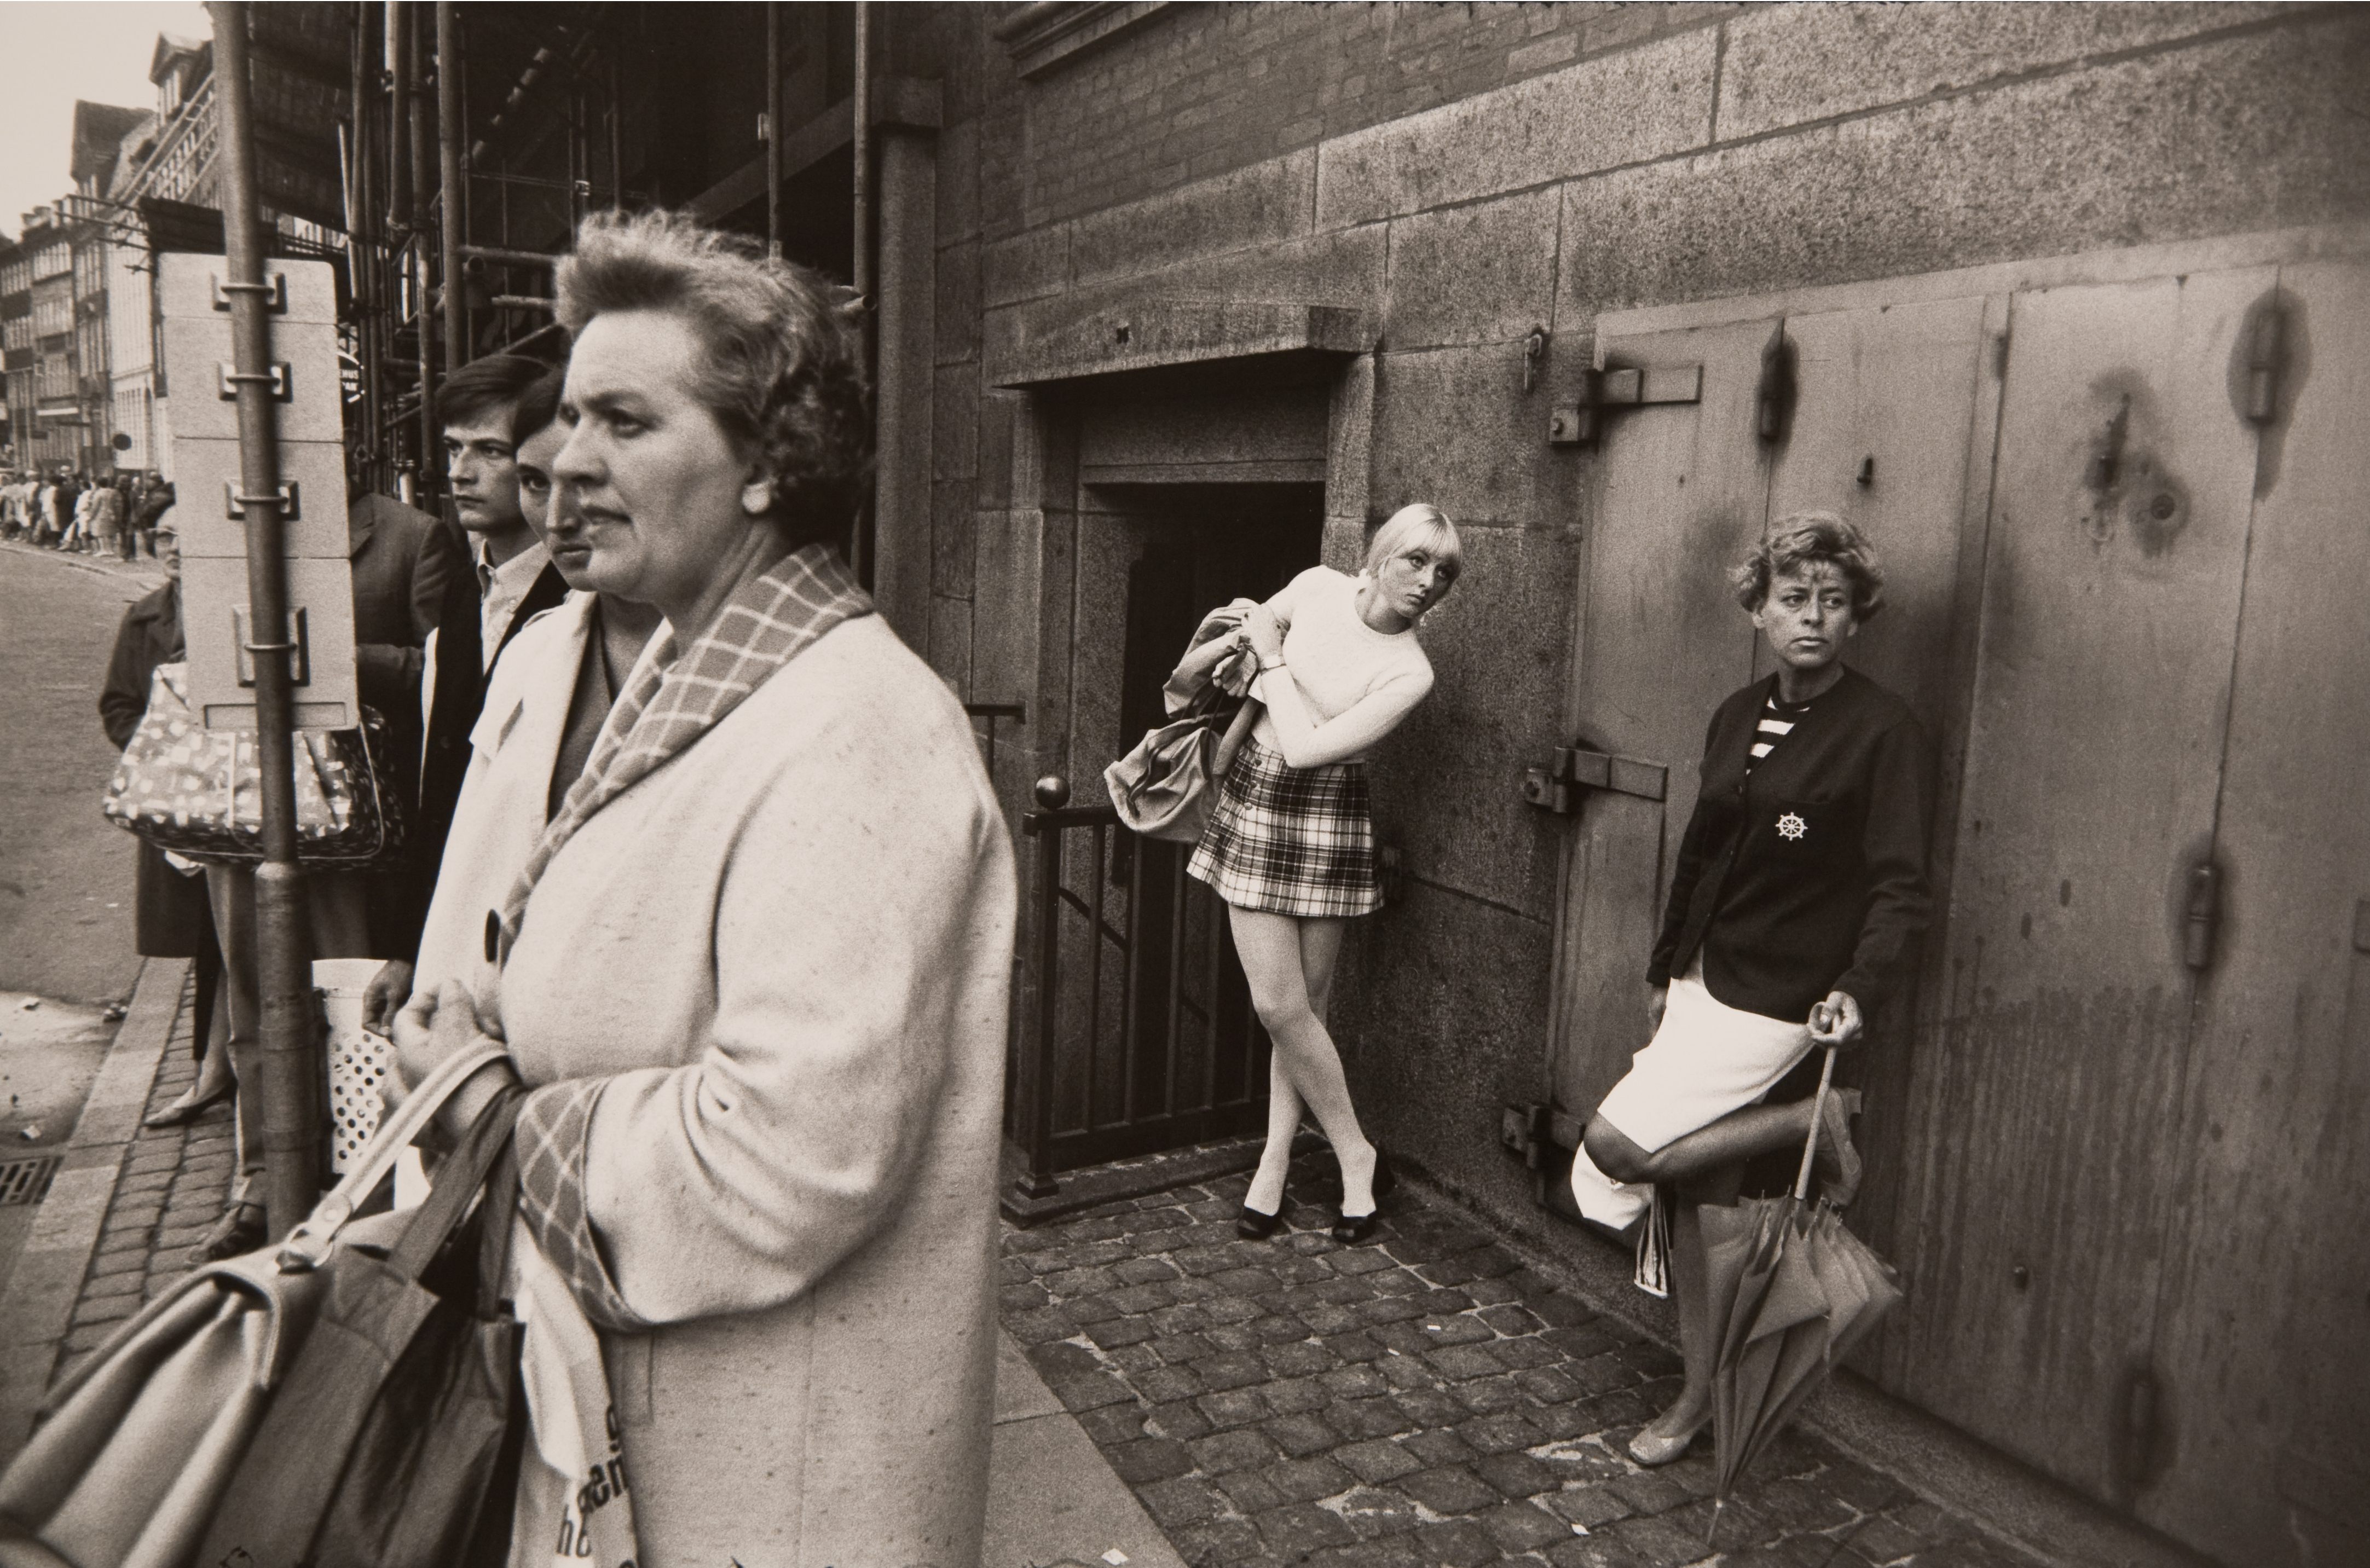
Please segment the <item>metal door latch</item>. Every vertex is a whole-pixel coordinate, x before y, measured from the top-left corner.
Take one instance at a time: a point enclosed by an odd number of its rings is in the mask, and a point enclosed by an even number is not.
[[[1703,367],[1700,363],[1647,368],[1612,368],[1585,371],[1582,400],[1552,409],[1547,440],[1550,445],[1594,445],[1601,437],[1605,417],[1613,411],[1653,405],[1700,403]]]
[[[1558,749],[1548,766],[1526,767],[1521,792],[1525,802],[1559,815],[1576,814],[1587,790],[1601,790],[1657,801],[1667,799],[1667,766],[1643,759],[1616,755],[1575,745]]]

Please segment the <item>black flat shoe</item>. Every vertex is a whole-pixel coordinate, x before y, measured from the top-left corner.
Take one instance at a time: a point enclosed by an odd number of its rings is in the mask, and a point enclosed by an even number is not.
[[[1335,1241],[1345,1246],[1361,1244],[1374,1235],[1378,1221],[1380,1200],[1397,1188],[1397,1179],[1386,1155],[1376,1147],[1375,1170],[1370,1183],[1370,1190],[1377,1207],[1363,1216],[1340,1215],[1329,1233]]]
[[[1379,1211],[1362,1216],[1352,1216],[1345,1215],[1339,1217],[1328,1233],[1334,1241],[1343,1246],[1352,1246],[1363,1243],[1374,1236],[1379,1222]]]
[[[1281,1208],[1276,1214],[1263,1214],[1246,1205],[1240,1210],[1237,1225],[1237,1236],[1248,1239],[1266,1239],[1273,1235],[1282,1222]]]

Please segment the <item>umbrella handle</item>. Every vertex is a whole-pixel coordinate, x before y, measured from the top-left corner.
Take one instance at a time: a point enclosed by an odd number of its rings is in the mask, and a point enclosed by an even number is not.
[[[1827,1097],[1835,1066],[1836,1047],[1831,1045],[1825,1048],[1824,1059],[1812,1110],[1810,1128],[1793,1194],[1798,1202],[1806,1199],[1815,1153],[1824,1122],[1824,1104]]]

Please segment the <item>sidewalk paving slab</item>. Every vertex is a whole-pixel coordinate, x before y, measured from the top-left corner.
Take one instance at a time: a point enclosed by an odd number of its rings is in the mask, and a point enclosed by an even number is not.
[[[1053,1568],[1064,1563],[1129,1568],[1185,1568],[1185,1564],[1138,1501],[1007,1333],[999,1332],[988,1515],[980,1568]]]

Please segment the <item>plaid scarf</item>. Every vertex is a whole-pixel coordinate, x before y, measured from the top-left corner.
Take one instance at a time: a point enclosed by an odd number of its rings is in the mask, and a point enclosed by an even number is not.
[[[762,683],[835,625],[872,613],[872,602],[842,563],[823,546],[809,544],[737,592],[708,629],[678,659],[673,628],[663,629],[607,717],[583,773],[569,789],[558,813],[546,826],[503,903],[497,929],[489,931],[489,959],[503,963],[516,943],[531,893],[558,852],[596,812],[693,744],[726,717]]]

